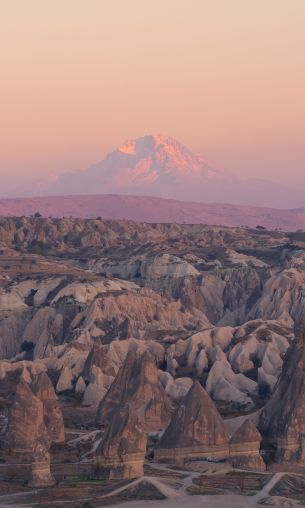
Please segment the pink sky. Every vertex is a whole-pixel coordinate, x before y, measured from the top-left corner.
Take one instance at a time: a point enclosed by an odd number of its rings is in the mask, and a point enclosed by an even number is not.
[[[305,183],[305,0],[28,0],[10,0],[1,4],[0,61],[1,68],[0,133],[0,172],[2,187],[30,178],[89,166],[125,140],[149,133],[161,132],[175,137],[194,150],[202,152],[216,165],[241,175],[267,178],[297,186]]]

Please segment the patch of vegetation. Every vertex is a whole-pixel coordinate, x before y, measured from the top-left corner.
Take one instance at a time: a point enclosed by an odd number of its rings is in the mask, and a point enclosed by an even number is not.
[[[30,351],[34,349],[34,343],[32,341],[24,340],[21,345],[20,348],[21,352],[25,352]]]

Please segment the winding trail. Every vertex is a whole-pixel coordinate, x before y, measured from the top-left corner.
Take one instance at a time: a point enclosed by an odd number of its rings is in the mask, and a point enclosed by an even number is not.
[[[211,495],[201,495],[191,496],[186,494],[186,490],[192,483],[194,478],[201,476],[204,473],[185,470],[179,470],[171,468],[167,465],[150,463],[150,468],[169,473],[177,473],[187,476],[178,480],[153,476],[144,476],[133,481],[104,495],[102,499],[110,498],[138,485],[145,482],[150,484],[156,488],[166,499],[161,501],[159,500],[145,500],[145,502],[138,500],[123,501],[117,504],[115,508],[143,508],[143,502],[146,508],[178,508],[218,508],[260,508],[260,501],[266,497],[270,496],[270,492],[287,472],[278,472],[273,475],[265,486],[253,496],[245,496],[237,494]],[[30,503],[26,502],[22,504],[18,504],[18,501],[22,496],[32,494],[34,495],[39,491],[35,490],[24,492],[13,494],[0,495],[0,508],[24,508],[36,506],[35,499]],[[58,500],[51,503],[55,506],[60,506],[71,505],[71,500],[67,501],[62,501]],[[80,502],[92,501],[90,497],[76,500]],[[180,483],[180,487],[171,487],[170,482]],[[40,502],[39,505],[43,506],[44,502]],[[17,504],[7,504],[9,503],[17,503]]]
[[[256,501],[257,502],[268,496],[271,490],[286,473],[282,472],[277,472],[279,473],[275,473],[268,483],[264,486],[262,490],[260,491],[254,496],[253,497]]]

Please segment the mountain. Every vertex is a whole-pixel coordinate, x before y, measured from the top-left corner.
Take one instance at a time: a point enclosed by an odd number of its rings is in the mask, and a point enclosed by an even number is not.
[[[304,205],[303,196],[296,196],[296,192],[269,181],[254,179],[250,180],[242,179],[230,173],[216,169],[207,163],[201,155],[197,155],[179,142],[170,137],[159,135],[147,135],[127,142],[109,154],[100,162],[85,170],[60,175],[55,179],[47,180],[34,186],[27,195],[66,195],[89,194],[112,194],[150,196],[198,202],[219,202],[259,206],[272,206],[280,208],[290,208]]]
[[[299,229],[305,229],[305,209],[285,210],[270,208],[245,206],[215,203],[198,203],[142,196],[104,195],[76,195],[74,196],[65,196],[43,197],[11,199],[0,199],[0,216],[28,216],[39,212],[42,216],[90,218],[102,217],[106,219],[129,219],[137,222],[164,223],[178,223],[219,225],[230,226],[243,226],[254,227],[260,225],[270,229],[277,228],[286,231],[291,231]]]

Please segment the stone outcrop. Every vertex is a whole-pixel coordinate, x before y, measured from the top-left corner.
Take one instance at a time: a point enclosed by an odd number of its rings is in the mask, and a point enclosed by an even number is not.
[[[227,360],[217,360],[213,365],[209,373],[206,384],[206,388],[210,396],[215,400],[220,400],[229,402],[233,401],[237,404],[243,406],[251,406],[252,401],[249,395],[255,395],[257,392],[257,383],[240,373],[236,374],[232,370],[231,366]]]
[[[223,421],[214,404],[207,393],[197,380],[196,381],[172,417],[169,425],[161,438],[159,446],[155,451],[155,459],[158,461],[168,461],[178,463],[196,458],[200,459],[206,457],[218,459],[226,458],[229,454],[228,435]]]
[[[47,355],[48,347],[52,347],[53,344],[59,343],[62,341],[63,327],[63,316],[59,313],[57,313],[56,309],[48,306],[44,306],[39,309],[25,328],[23,335],[24,340],[30,340],[35,344],[34,353],[34,357],[38,359],[42,358]]]
[[[113,380],[113,377],[108,376],[104,374],[99,367],[93,366],[89,383],[85,390],[83,397],[82,404],[90,406],[98,406],[100,402],[103,398],[107,392]]]
[[[82,376],[80,376],[77,381],[77,382],[75,386],[75,393],[76,397],[82,397],[86,389],[86,385],[84,380]]]
[[[294,325],[294,331],[295,339],[299,347],[305,347],[305,311],[304,311],[295,322]]]
[[[76,341],[61,345],[53,349],[52,356],[46,361],[47,367],[60,373],[60,375],[56,385],[56,393],[70,392],[70,393],[74,391],[76,381],[81,374],[83,370],[86,359],[88,355],[88,347]]]
[[[7,432],[5,438],[5,447],[13,452],[26,454],[34,457],[33,463],[46,461],[38,459],[44,453],[47,461],[48,451],[52,443],[62,443],[65,439],[64,424],[61,409],[58,403],[53,386],[47,374],[43,372],[36,376],[30,387],[23,377],[20,378],[12,405],[9,412]]]
[[[291,328],[280,322],[272,321],[254,320],[234,328],[229,326],[210,328],[193,334],[185,340],[179,340],[170,345],[166,351],[167,370],[175,377],[181,375],[186,366],[190,376],[199,378],[207,373],[206,389],[213,400],[224,401],[235,409],[241,406],[249,408],[256,403],[257,396],[261,393],[269,395],[272,391],[281,372],[283,360],[285,354],[293,337]]]
[[[262,413],[259,424],[259,429],[264,437],[264,446],[268,447],[273,445],[277,448],[273,458],[278,462],[287,461],[305,461],[305,356],[303,348],[296,346],[292,346],[288,351],[285,358],[282,373],[278,384],[271,398],[265,407]]]
[[[92,368],[97,367],[103,370],[107,365],[107,352],[105,347],[97,345],[93,345],[93,346],[85,362],[83,371],[82,376],[85,382],[90,382],[92,373]]]
[[[142,355],[137,355],[135,351],[130,351],[127,356],[123,365],[120,369],[117,376],[99,406],[97,417],[98,424],[108,425],[114,417],[118,408],[125,408],[128,406],[134,414],[138,416],[139,420],[145,431],[160,431],[166,427],[170,418],[170,404],[169,399],[158,377],[158,372],[154,358],[150,354],[146,352]]]
[[[2,427],[6,426],[8,409],[20,378],[31,386],[43,406],[43,421],[52,442],[60,442],[62,433],[61,417],[55,418],[58,404],[53,395],[41,396],[34,389],[37,373],[48,371],[61,397],[61,406],[67,408],[68,421],[89,425],[98,405],[100,421],[107,428],[120,405],[135,412],[145,431],[163,431],[169,423],[170,408],[169,399],[175,408],[186,395],[195,380],[199,379],[212,399],[217,400],[230,417],[243,406],[243,412],[254,411],[268,401],[273,390],[282,392],[274,406],[267,406],[264,441],[292,455],[290,460],[302,460],[302,370],[299,359],[292,354],[293,366],[284,372],[293,379],[278,382],[287,348],[293,342],[292,323],[303,313],[305,278],[304,247],[305,233],[287,234],[277,231],[171,224],[143,224],[121,221],[26,218],[0,218],[0,360],[0,394],[6,401],[0,417]],[[150,361],[127,359],[128,370],[114,381],[130,350],[138,357],[147,351],[156,359],[161,384],[157,381],[156,370]],[[36,433],[35,423],[17,423],[25,434]],[[297,335],[302,335],[303,324],[297,323]],[[23,416],[28,421],[33,414]],[[83,452],[83,444],[76,451]],[[272,426],[275,421],[275,439]]]
[[[74,377],[73,372],[68,365],[62,369],[62,370],[58,381],[56,386],[56,390],[58,394],[74,390],[73,389],[73,385]]]
[[[43,372],[36,377],[32,383],[31,388],[34,394],[43,403],[44,421],[51,443],[61,443],[65,441],[64,423],[61,408],[58,402],[53,385],[47,374]]]
[[[296,344],[288,349],[284,361],[282,373],[278,383],[270,399],[266,405],[261,415],[259,423],[259,429],[263,437],[263,445],[270,458],[278,462],[287,462],[294,461],[305,462],[305,353],[304,348]]]
[[[292,325],[305,310],[304,303],[304,299],[300,297],[305,288],[304,271],[294,268],[290,268],[278,272],[268,279],[264,286],[261,297],[251,310],[249,314],[249,318],[259,318],[273,320],[282,320]]]
[[[55,480],[51,472],[50,467],[50,455],[42,442],[38,442],[35,447],[34,453],[32,461],[32,478],[29,484],[30,487],[47,487],[55,485]]]
[[[95,463],[96,475],[101,478],[116,479],[130,479],[143,476],[143,467],[146,451],[147,439],[138,417],[134,412],[132,407],[125,407],[121,410],[119,407],[113,416],[111,421],[96,452],[96,459]]]
[[[230,440],[229,446],[230,450],[230,456],[229,460],[232,466],[236,468],[263,471],[267,469],[260,453],[260,448],[262,437],[250,419],[246,419],[243,424],[239,427]]]
[[[44,447],[48,449],[50,444],[47,430],[44,421],[44,409],[43,404],[39,398],[35,396],[26,382],[22,378],[17,387],[16,393],[11,407],[9,412],[8,423],[5,439],[5,448],[12,452],[33,455],[37,442],[43,443]]]
[[[188,377],[183,377],[174,379],[169,372],[165,372],[160,370],[159,373],[159,378],[165,390],[165,391],[172,401],[180,401],[187,394],[193,383],[192,379]]]
[[[179,299],[175,301],[159,294],[149,288],[142,288],[137,291],[111,293],[99,296],[89,304],[84,312],[80,312],[74,319],[72,324],[74,329],[80,329],[83,337],[89,333],[91,337],[99,338],[105,345],[115,339],[124,340],[128,338],[151,339],[161,334],[174,335],[179,331],[188,331],[210,326],[210,323],[204,314],[198,309],[186,310]]]
[[[190,278],[199,276],[198,270],[190,263],[185,260],[175,256],[165,253],[152,256],[141,255],[132,257],[132,259],[124,259],[119,264],[115,264],[111,261],[107,263],[96,263],[94,270],[98,270],[102,268],[108,277],[117,276],[134,280],[142,285],[149,287],[157,291],[161,291],[167,294],[172,294],[177,286],[183,282],[185,278]]]
[[[165,357],[165,348],[160,343],[153,340],[149,340],[130,338],[125,340],[113,340],[110,344],[100,345],[94,344],[89,353],[84,364],[82,375],[86,383],[90,382],[91,380],[92,371],[97,367],[106,375],[110,377],[115,377],[124,362],[129,351],[132,350],[137,352],[137,354],[142,354],[147,350],[153,356],[158,364],[164,363]]]

